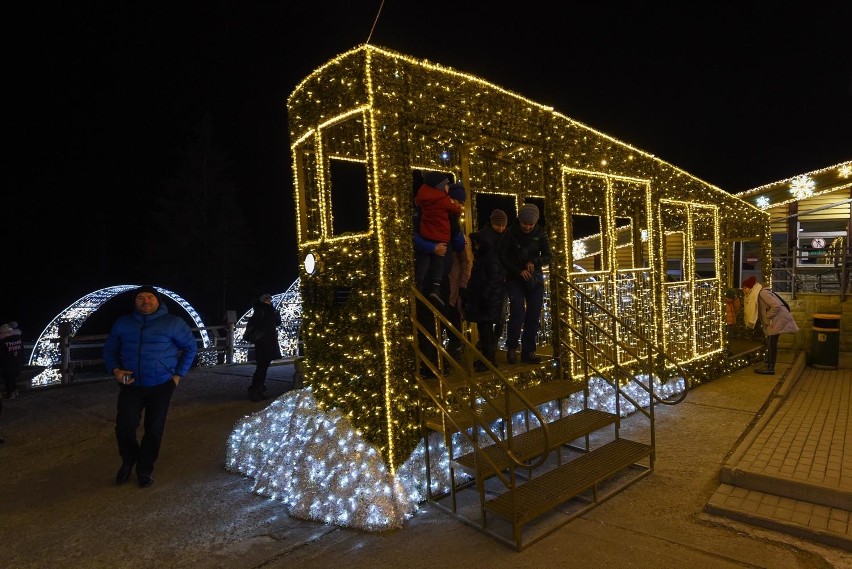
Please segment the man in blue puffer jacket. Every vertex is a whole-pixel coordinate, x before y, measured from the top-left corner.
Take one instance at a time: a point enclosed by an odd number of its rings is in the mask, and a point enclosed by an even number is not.
[[[166,306],[161,304],[159,294],[153,286],[138,287],[134,293],[135,309],[132,314],[119,317],[113,326],[104,346],[104,359],[106,367],[114,376],[119,385],[115,431],[122,464],[116,476],[116,484],[122,484],[128,479],[135,464],[139,486],[144,488],[153,484],[153,468],[159,452],[170,401],[175,388],[190,369],[197,351],[196,341],[189,326],[184,319],[168,313]],[[139,443],[136,432],[144,412],[144,435]]]

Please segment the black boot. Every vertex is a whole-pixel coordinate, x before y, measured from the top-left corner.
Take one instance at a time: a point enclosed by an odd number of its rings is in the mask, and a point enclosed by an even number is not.
[[[772,375],[775,373],[774,366],[766,366],[765,368],[757,369],[754,371],[759,374]]]
[[[262,401],[268,398],[263,394],[262,386],[258,387],[250,387],[248,390],[248,396],[250,401],[257,402]]]

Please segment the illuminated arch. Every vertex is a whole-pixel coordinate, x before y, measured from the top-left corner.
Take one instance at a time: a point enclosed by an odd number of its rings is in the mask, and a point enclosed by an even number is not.
[[[278,339],[282,358],[296,358],[299,354],[299,336],[302,313],[299,281],[297,278],[285,292],[273,295],[273,306],[277,308],[281,317],[282,324],[278,329]],[[243,336],[247,322],[253,313],[252,307],[239,320],[236,324],[234,334],[235,345],[234,356],[235,363],[244,363],[248,361],[248,347],[251,343],[243,341]]]
[[[47,326],[40,335],[30,356],[29,365],[46,368],[31,380],[31,386],[43,386],[61,383],[61,373],[57,367],[61,360],[61,347],[59,343],[59,324],[67,321],[71,326],[70,335],[74,336],[86,320],[90,316],[108,301],[120,294],[139,287],[141,285],[117,285],[95,291],[77,300],[59,313]],[[204,348],[211,346],[210,337],[200,316],[188,302],[172,291],[159,287],[154,287],[158,292],[176,302],[192,319],[199,331]],[[199,354],[198,358],[215,357],[208,354]]]

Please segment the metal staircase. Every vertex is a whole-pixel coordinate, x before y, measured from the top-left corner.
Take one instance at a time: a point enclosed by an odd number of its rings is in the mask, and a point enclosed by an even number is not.
[[[596,301],[585,296],[582,302],[572,302],[558,325],[571,336],[558,343],[558,354],[544,356],[541,363],[494,367],[479,353],[466,331],[457,330],[418,290],[412,288],[412,319],[415,328],[414,345],[418,367],[431,369],[430,378],[417,374],[421,397],[421,425],[426,443],[427,501],[520,552],[654,471],[654,406],[645,404],[639,399],[670,404],[684,400],[686,388],[676,400],[665,401],[654,392],[654,379],[680,376],[687,385],[686,374],[649,341],[643,340],[639,350],[618,338],[624,335],[623,322],[608,330],[584,315],[580,307]],[[628,404],[646,420],[639,436],[622,437],[622,410]],[[577,340],[586,328],[597,325],[596,338],[607,337],[610,348]],[[607,391],[615,402],[611,409],[595,408],[592,390],[597,395]],[[452,336],[465,347],[458,361],[443,347]],[[428,441],[441,438],[449,460],[439,461]],[[430,478],[434,468],[446,469],[447,488],[442,488]],[[585,294],[566,280],[557,284],[574,296]],[[425,340],[436,356],[430,360],[421,349]],[[486,363],[487,371],[474,372],[473,363],[478,360]],[[594,366],[592,360],[606,364]]]

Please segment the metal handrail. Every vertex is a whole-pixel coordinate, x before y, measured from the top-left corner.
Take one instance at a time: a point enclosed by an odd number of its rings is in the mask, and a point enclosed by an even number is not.
[[[474,448],[482,448],[475,436],[481,429],[494,444],[499,446],[516,467],[527,468],[536,468],[546,461],[552,437],[545,418],[535,405],[509,381],[507,377],[489,362],[469,339],[435,308],[417,288],[412,286],[411,316],[415,331],[412,342],[415,353],[415,372],[418,382],[441,412],[444,420],[452,423],[455,431],[460,433]],[[512,413],[508,402],[510,397],[516,398],[523,406],[522,412],[528,412],[535,416],[542,430],[542,452],[537,454],[538,458],[535,463],[526,462],[512,450],[513,435],[510,428],[505,437],[501,437],[483,418],[486,414],[478,412],[482,405],[487,405],[500,417]],[[464,388],[468,390],[467,407],[472,427],[466,428],[453,421],[450,407],[443,399],[452,393],[444,374],[444,361],[448,361],[458,373]],[[503,388],[507,403],[505,411],[498,407],[473,377],[472,361],[477,358],[485,363],[492,377]],[[438,332],[443,329],[463,344],[466,357],[464,366],[455,360],[444,347]],[[434,393],[428,383],[421,378],[418,369],[424,362],[437,378],[439,393]],[[418,332],[436,349],[438,362],[436,366],[419,348]],[[434,320],[434,329],[430,330],[419,321],[417,308],[418,304],[428,309]],[[477,459],[483,458],[504,484],[511,486],[513,482],[504,476],[499,467],[484,453],[477,453]],[[511,415],[506,423],[511,426]],[[474,434],[468,433],[469,428]]]
[[[590,325],[608,337],[615,346],[627,354],[637,362],[647,360],[649,367],[649,383],[654,370],[658,370],[660,366],[654,364],[657,359],[669,364],[668,368],[674,368],[684,380],[684,391],[675,399],[663,399],[653,392],[650,386],[645,386],[631,374],[624,372],[626,377],[646,391],[656,402],[667,405],[674,405],[680,403],[686,398],[690,385],[691,374],[661,348],[640,329],[635,328],[611,311],[610,308],[600,303],[567,278],[559,277],[560,283],[568,286],[574,293],[593,305],[609,318],[611,322],[640,340],[645,346],[647,356],[636,353],[633,347],[620,340],[618,335],[606,329],[589,317],[568,298],[563,298],[569,308],[579,316],[584,325]],[[610,361],[614,369],[618,369],[622,367],[616,359],[611,357],[597,346],[591,344],[594,349],[598,349],[600,354]],[[562,317],[561,321],[572,331],[583,337],[582,331],[575,328]],[[561,344],[570,351],[576,353],[574,349],[563,340]],[[590,365],[588,357],[584,355],[583,359],[586,365]],[[602,374],[599,370],[595,370],[602,378],[606,379],[606,374]],[[658,377],[666,377],[665,373],[657,373]],[[630,399],[628,395],[624,394],[626,398]]]

